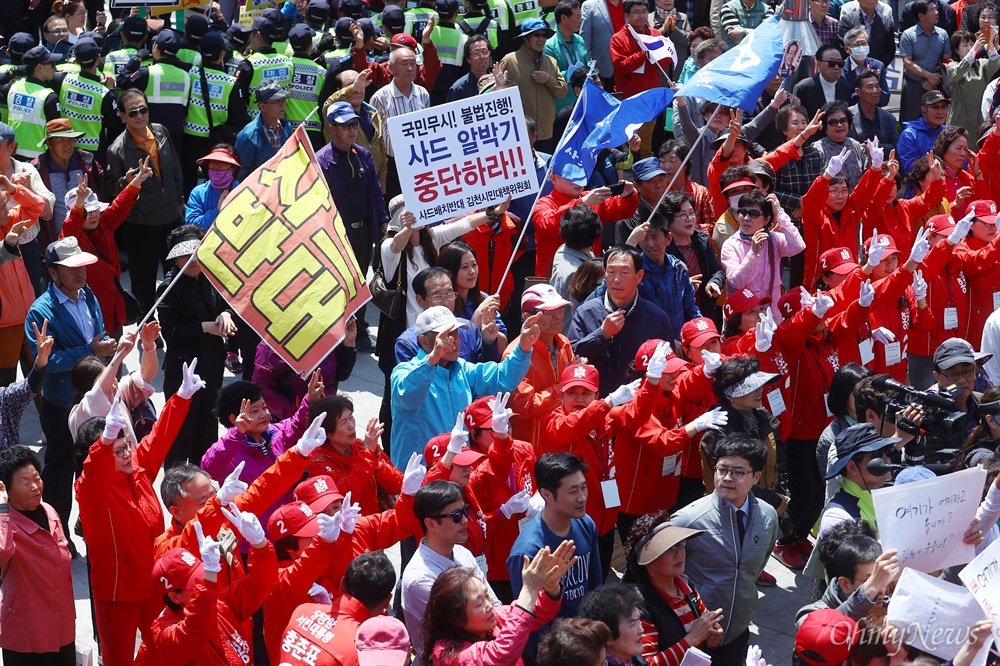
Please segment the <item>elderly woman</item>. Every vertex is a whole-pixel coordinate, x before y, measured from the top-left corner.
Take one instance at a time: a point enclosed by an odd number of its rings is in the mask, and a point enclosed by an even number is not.
[[[0,597],[4,612],[0,627],[0,646],[5,664],[43,663],[58,666],[73,666],[75,662],[75,607],[71,566],[72,558],[61,522],[55,509],[42,501],[43,483],[40,473],[41,462],[29,448],[18,445],[0,453],[0,566],[3,572]]]
[[[840,155],[846,150],[842,164],[841,175],[846,179],[849,190],[854,190],[864,173],[868,159],[864,145],[848,136],[853,117],[846,102],[836,100],[823,106],[821,110],[824,115],[822,119],[823,137],[814,144],[823,160],[822,165],[824,169],[835,156]]]
[[[609,639],[603,647],[606,652],[606,663],[616,666],[646,666],[649,662],[643,658],[643,629],[641,619],[642,598],[634,586],[623,584],[610,584],[598,588],[587,594],[581,605],[579,617],[599,621],[609,629]]]
[[[685,540],[699,536],[702,531],[670,525],[668,510],[645,515],[633,525],[625,546],[629,574],[638,581],[638,590],[643,602],[639,608],[644,658],[654,666],[678,666],[689,647],[716,647],[721,644],[724,632],[721,623],[723,616],[722,609],[708,611],[697,592],[684,575],[686,560]]]
[[[963,127],[948,126],[943,129],[935,140],[932,151],[934,156],[943,163],[947,199],[951,206],[951,213],[954,219],[959,219],[965,216],[969,203],[974,200],[981,199],[991,200],[993,196],[981,170],[976,155],[969,150],[969,132]]]

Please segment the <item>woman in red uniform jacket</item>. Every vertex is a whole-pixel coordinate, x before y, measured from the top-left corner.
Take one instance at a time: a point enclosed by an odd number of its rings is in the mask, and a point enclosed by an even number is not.
[[[1000,235],[997,231],[997,205],[994,201],[979,200],[969,205],[970,214],[975,216],[969,235],[955,250],[957,257],[963,262],[965,271],[970,281],[971,293],[967,340],[977,349],[981,346],[982,333],[986,320],[992,312],[1000,306]]]

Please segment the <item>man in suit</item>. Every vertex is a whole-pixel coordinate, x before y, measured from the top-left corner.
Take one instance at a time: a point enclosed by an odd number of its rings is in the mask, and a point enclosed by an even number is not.
[[[895,31],[895,23],[892,12],[889,6],[876,0],[853,0],[844,4],[840,15],[839,34],[843,40],[849,31],[858,27],[864,28],[867,35],[870,49],[869,57],[881,62],[887,67],[891,66],[896,54]]]
[[[894,149],[899,137],[896,120],[893,114],[878,106],[880,91],[878,76],[874,71],[866,71],[859,74],[854,85],[859,102],[850,108],[852,119],[849,129],[849,136],[860,142],[872,139],[877,136],[885,157]]]
[[[824,105],[835,100],[850,102],[852,91],[850,84],[841,78],[845,61],[840,49],[834,45],[823,45],[816,51],[816,57],[818,68],[817,74],[796,84],[793,93],[807,110],[807,117],[811,117]]]
[[[585,42],[588,60],[592,59],[597,61],[598,72],[605,90],[614,90],[614,70],[608,46],[614,33],[625,24],[623,0],[585,0],[582,5],[580,33]],[[611,12],[615,12],[620,19],[612,22]]]
[[[866,71],[873,71],[878,77],[881,92],[878,105],[883,107],[889,102],[890,94],[886,77],[887,68],[885,64],[869,56],[870,48],[868,38],[864,28],[860,27],[851,30],[845,36],[845,50],[847,54],[845,61],[845,68],[842,76],[852,87],[856,87],[857,76]],[[851,100],[857,102],[856,94]]]

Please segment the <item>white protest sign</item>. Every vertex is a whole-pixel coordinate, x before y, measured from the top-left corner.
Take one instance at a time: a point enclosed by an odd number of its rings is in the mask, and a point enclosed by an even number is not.
[[[930,572],[971,561],[975,556],[975,546],[963,543],[962,538],[975,516],[987,472],[981,466],[932,479],[874,490],[872,496],[882,550],[898,549],[900,566]]]
[[[418,227],[444,220],[501,202],[508,197],[517,198],[535,193],[539,186],[519,93],[516,87],[389,118],[388,128],[406,208],[416,216]]]
[[[912,569],[908,568],[903,570],[888,605],[885,623],[899,629],[903,643],[910,645],[945,660],[953,660],[964,643],[968,641],[972,626],[979,620],[985,619],[982,609],[966,588],[927,575]],[[984,665],[989,651],[988,642],[973,659],[972,666]]]
[[[993,642],[1000,650],[1000,540],[994,540],[988,547],[959,572],[959,577],[972,594],[987,616],[993,621]]]

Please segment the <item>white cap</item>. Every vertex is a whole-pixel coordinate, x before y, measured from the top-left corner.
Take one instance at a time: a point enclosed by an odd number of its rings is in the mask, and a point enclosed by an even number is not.
[[[90,192],[84,202],[84,208],[87,213],[98,210],[103,211],[111,205],[100,201],[94,192]],[[65,194],[64,201],[67,211],[71,209],[75,206],[77,196],[78,188],[73,188]]]
[[[521,311],[525,312],[536,309],[544,311],[549,311],[572,305],[572,303],[561,297],[558,293],[551,285],[545,283],[541,283],[532,286],[525,290],[521,299]]]
[[[452,311],[444,306],[432,306],[418,315],[415,324],[415,332],[418,336],[430,332],[434,332],[439,333],[451,327],[465,328],[469,327],[467,323],[458,321]]]

